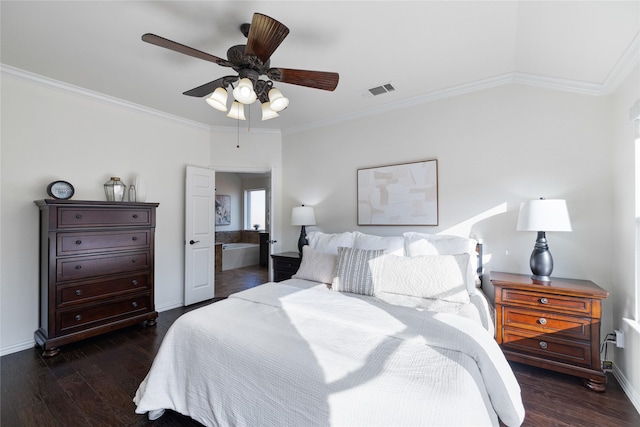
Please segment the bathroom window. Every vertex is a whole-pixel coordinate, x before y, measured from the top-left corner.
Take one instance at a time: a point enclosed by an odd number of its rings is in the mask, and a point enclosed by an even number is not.
[[[258,230],[266,230],[266,189],[254,189],[252,190],[245,190],[245,229]]]

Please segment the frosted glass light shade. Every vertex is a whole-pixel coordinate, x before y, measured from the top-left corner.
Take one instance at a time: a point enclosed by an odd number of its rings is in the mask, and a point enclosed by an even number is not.
[[[227,112],[227,107],[226,105],[228,97],[228,93],[227,90],[219,86],[207,99],[206,97],[206,102],[212,107],[220,111]]]
[[[236,100],[244,104],[252,104],[257,99],[257,95],[253,88],[253,84],[251,80],[247,78],[242,78],[238,83],[237,87],[233,91],[233,95]]]
[[[227,116],[234,119],[242,120],[246,120],[244,113],[244,105],[237,101],[234,101],[231,106],[230,110]]]
[[[521,203],[517,225],[517,231],[572,231],[567,205],[565,200],[553,199],[540,199],[523,202]]]
[[[266,102],[261,105],[262,115],[262,121],[268,120],[279,116],[279,114],[278,113],[271,109],[270,104],[269,102]]]
[[[312,225],[316,225],[315,213],[313,207],[305,206],[298,207],[294,207],[292,210],[292,216],[291,225],[297,225],[301,226]]]
[[[287,107],[289,103],[289,99],[283,96],[281,92],[277,88],[272,88],[268,93],[270,104],[270,108],[274,111],[278,112],[283,110]]]

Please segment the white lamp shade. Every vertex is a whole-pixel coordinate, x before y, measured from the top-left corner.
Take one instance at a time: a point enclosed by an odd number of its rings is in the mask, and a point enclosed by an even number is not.
[[[242,78],[238,83],[237,87],[233,91],[233,95],[236,100],[244,104],[252,104],[257,99],[257,95],[253,88],[253,84],[251,80],[247,78]]]
[[[206,97],[206,102],[212,107],[218,110],[226,112],[227,111],[226,102],[227,104],[228,95],[227,90],[219,86],[207,99]]]
[[[289,99],[283,96],[281,92],[277,88],[273,88],[269,91],[268,95],[270,103],[270,108],[274,111],[278,112],[284,110],[289,104]]]
[[[270,106],[270,102],[266,102],[261,105],[262,115],[262,121],[268,120],[279,116],[279,114],[271,109]]]
[[[521,202],[517,226],[517,231],[572,231],[567,205],[565,200],[551,199],[541,199]]]
[[[244,105],[237,101],[234,101],[227,116],[234,119],[242,120],[246,120],[244,113]]]
[[[312,225],[316,225],[315,213],[313,207],[303,206],[298,207],[294,207],[292,210],[292,214],[291,225],[303,226]]]

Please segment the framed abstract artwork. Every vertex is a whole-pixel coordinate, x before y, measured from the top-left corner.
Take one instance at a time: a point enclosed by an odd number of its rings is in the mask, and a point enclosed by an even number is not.
[[[437,159],[417,162],[357,169],[357,207],[358,225],[419,225],[438,226],[438,172]]]
[[[231,225],[231,205],[231,197],[228,195],[215,195],[215,225]]]

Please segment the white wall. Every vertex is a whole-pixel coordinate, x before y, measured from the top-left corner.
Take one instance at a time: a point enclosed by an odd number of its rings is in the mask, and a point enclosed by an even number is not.
[[[548,233],[547,237],[555,262],[554,275],[591,280],[611,292],[612,170],[611,133],[608,98],[579,95],[516,85],[508,85],[325,128],[283,136],[283,210],[288,221],[292,207],[301,203],[315,207],[317,228],[326,232],[353,230],[382,235],[400,234],[411,227],[390,226],[386,227],[357,226],[356,208],[356,170],[360,168],[438,158],[440,226],[434,227],[414,227],[422,232],[472,235],[485,241],[485,269],[530,274],[529,258],[536,237],[535,232],[516,232],[517,212],[521,201],[541,197],[567,199],[574,231],[570,233]],[[286,250],[295,250],[299,228],[284,224]],[[612,304],[610,298],[605,302],[603,331],[612,330]],[[492,298],[494,290],[488,282],[484,288]]]
[[[638,300],[638,285],[636,277],[636,266],[640,261],[636,252],[636,195],[638,191],[635,187],[635,157],[635,123],[629,118],[630,109],[640,97],[640,66],[636,68],[616,91],[612,98],[612,120],[614,127],[612,142],[614,156],[613,161],[613,214],[613,234],[614,238],[613,253],[613,274],[611,298],[613,302],[614,318],[613,328],[625,331],[625,349],[615,349],[615,361],[616,373],[636,407],[640,412],[640,336],[640,319],[636,318],[639,308],[634,305]],[[630,322],[623,321],[623,318],[629,318]]]
[[[185,165],[207,166],[210,155],[210,134],[207,128],[170,120],[81,95],[36,84],[2,74],[1,183],[1,239],[2,251],[0,281],[0,350],[3,354],[33,346],[33,332],[38,328],[38,210],[32,201],[48,197],[45,190],[48,183],[57,179],[67,180],[75,186],[75,200],[106,200],[102,185],[113,175],[120,176],[126,184],[133,183],[133,177],[138,173],[146,181],[147,201],[160,203],[157,213],[156,246],[156,308],[161,309],[183,304],[184,193]]]

